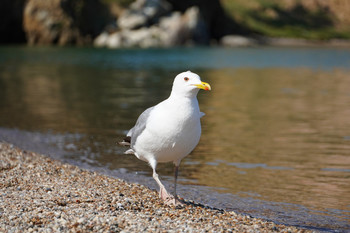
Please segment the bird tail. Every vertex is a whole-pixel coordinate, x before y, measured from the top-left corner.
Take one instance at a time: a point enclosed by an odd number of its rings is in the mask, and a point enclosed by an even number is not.
[[[131,138],[132,137],[128,136],[124,138],[122,142],[118,142],[119,145],[126,146],[130,146],[131,144]]]
[[[133,149],[130,149],[126,151],[125,150],[124,154],[130,154],[135,155],[135,153]]]

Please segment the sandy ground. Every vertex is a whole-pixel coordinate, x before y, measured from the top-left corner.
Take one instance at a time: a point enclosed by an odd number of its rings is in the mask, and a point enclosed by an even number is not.
[[[157,192],[153,191],[142,185],[126,183],[125,181],[78,168],[78,167],[62,163],[32,152],[24,151],[9,144],[0,142],[0,232],[115,232],[262,232],[309,232],[306,230],[278,224],[222,210],[215,209],[188,201],[184,207],[178,208],[165,206],[159,198]]]

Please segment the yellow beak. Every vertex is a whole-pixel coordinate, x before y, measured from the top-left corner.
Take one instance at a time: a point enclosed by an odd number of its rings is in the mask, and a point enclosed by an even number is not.
[[[195,84],[193,85],[200,89],[207,90],[205,91],[211,90],[211,86],[207,83],[205,82],[201,82],[201,84]]]

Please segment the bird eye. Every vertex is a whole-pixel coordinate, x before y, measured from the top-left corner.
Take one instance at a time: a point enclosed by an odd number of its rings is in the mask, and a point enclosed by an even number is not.
[[[185,77],[184,80],[187,81],[190,79],[187,77]]]

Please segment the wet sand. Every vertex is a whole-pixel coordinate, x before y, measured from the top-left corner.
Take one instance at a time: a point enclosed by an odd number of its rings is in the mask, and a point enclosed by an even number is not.
[[[109,177],[71,165],[62,163],[39,154],[19,149],[10,144],[0,142],[0,232],[51,232],[55,231],[66,232],[142,232],[256,232],[310,232],[307,230],[283,225],[222,210],[216,209],[186,200],[186,206],[179,208],[165,206],[159,198],[157,192],[139,184],[131,184],[119,179]]]

